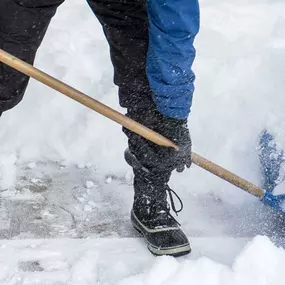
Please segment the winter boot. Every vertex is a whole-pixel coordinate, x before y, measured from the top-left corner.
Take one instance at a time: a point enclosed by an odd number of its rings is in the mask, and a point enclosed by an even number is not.
[[[134,191],[135,191],[133,207],[131,213],[131,221],[135,229],[143,235],[149,250],[155,255],[163,255],[180,256],[190,253],[191,250],[189,242],[186,236],[181,229],[179,224],[170,213],[170,208],[167,202],[167,192],[170,198],[172,209],[177,213],[181,211],[183,206],[182,202],[175,192],[169,188],[168,183],[171,173],[162,173],[158,174],[150,173],[146,168],[142,167],[134,155],[127,149],[125,153],[125,158],[128,164],[132,166],[134,171]],[[181,208],[177,211],[174,204],[172,193],[174,193],[181,203]]]

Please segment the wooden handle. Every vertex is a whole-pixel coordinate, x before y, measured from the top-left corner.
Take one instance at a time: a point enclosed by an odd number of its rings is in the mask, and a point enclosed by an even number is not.
[[[39,70],[31,65],[0,49],[0,61],[30,77],[31,77],[56,90],[65,95],[103,115],[125,127],[130,130],[155,143],[162,146],[172,147],[179,151],[178,146],[168,139],[146,127],[125,116],[118,112],[94,99],[62,82]],[[217,176],[242,189],[260,198],[264,196],[264,190],[245,180],[225,169],[202,157],[195,153],[192,153],[192,162],[197,165]]]
[[[192,162],[198,166],[204,169],[234,185],[252,194],[257,197],[261,198],[264,196],[265,192],[263,189],[240,177],[231,172],[212,162],[195,153],[192,153]]]
[[[155,132],[148,128],[125,116],[111,108],[92,98],[70,86],[56,79],[25,62],[8,53],[1,49],[0,50],[0,61],[17,70],[28,76],[33,78],[54,89],[78,102],[90,108],[114,121],[118,123],[128,129],[157,144],[163,146],[171,147],[179,151],[179,148],[172,141]]]

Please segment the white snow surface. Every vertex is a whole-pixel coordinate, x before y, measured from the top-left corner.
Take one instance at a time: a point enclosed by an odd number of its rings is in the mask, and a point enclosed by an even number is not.
[[[129,216],[133,194],[131,182],[132,174],[123,159],[123,152],[126,146],[126,138],[117,124],[31,79],[25,98],[16,108],[3,114],[0,121],[0,184],[1,194],[0,221],[0,284],[82,284],[157,285],[162,284],[253,285],[284,284],[284,268],[285,258],[283,225],[272,211],[261,204],[258,200],[195,166],[181,174],[174,174],[170,183],[184,201],[184,210],[178,218],[190,240],[193,250],[191,254],[182,258],[161,257],[157,258],[148,253],[145,244],[130,227]],[[261,186],[261,176],[257,153],[259,134],[265,127],[275,135],[279,144],[285,148],[285,98],[283,94],[285,65],[285,3],[277,0],[201,0],[201,30],[196,41],[197,57],[193,68],[196,74],[196,88],[189,124],[195,151],[256,184]],[[67,0],[59,9],[52,22],[37,56],[35,66],[123,113],[118,104],[117,89],[112,83],[113,72],[109,57],[108,47],[99,24],[86,3],[80,0]],[[285,192],[279,186],[278,194]]]
[[[284,275],[283,270],[285,259],[285,251],[275,246],[265,237],[257,237],[250,241],[245,240],[237,242],[233,239],[221,239],[217,238],[207,239],[193,239],[194,250],[191,257],[176,258],[164,256],[156,258],[145,253],[145,248],[138,239],[90,239],[82,241],[61,239],[53,240],[36,240],[4,241],[0,242],[0,263],[1,267],[0,276],[0,284],[73,284],[77,285],[104,284],[139,285],[195,284],[224,285],[228,284],[239,285],[250,285],[254,283],[265,285],[275,284],[280,285],[284,284]]]

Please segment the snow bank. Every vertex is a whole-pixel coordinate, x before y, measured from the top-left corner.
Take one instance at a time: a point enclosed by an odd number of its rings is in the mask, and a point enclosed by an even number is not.
[[[123,162],[123,153],[126,138],[121,131],[121,127],[91,110],[35,81],[31,80],[24,100],[13,110],[5,113],[0,121],[0,155],[13,153],[17,156],[18,164],[29,161],[50,160],[62,162],[66,164],[92,164],[107,172],[108,170],[121,172],[128,167]],[[112,84],[113,72],[110,61],[108,47],[99,24],[86,3],[78,0],[71,0],[64,3],[59,9],[57,14],[54,18],[36,58],[36,66],[63,81],[118,110],[122,111],[119,107],[117,97],[117,88]]]
[[[260,185],[260,173],[257,148],[260,133],[265,128],[275,135],[280,146],[285,149],[285,112],[284,81],[283,77],[285,62],[285,28],[284,3],[277,1],[244,1],[201,1],[201,31],[196,40],[197,56],[194,67],[197,77],[192,114],[189,121],[193,139],[194,150],[226,168],[254,183]],[[228,203],[234,204],[247,202],[248,195],[217,178],[193,167],[191,172],[174,182],[186,185],[188,180],[188,188],[194,189],[197,194],[213,192]]]
[[[267,237],[258,236],[243,246],[243,242],[238,239],[230,241],[238,247],[238,253],[230,252],[226,246],[227,240],[215,240],[216,243],[200,245],[197,239],[193,239],[194,248],[192,256],[177,259],[167,256],[156,258],[146,252],[141,239],[119,239],[59,240],[34,240],[1,242],[0,263],[1,267],[0,276],[0,284],[68,284],[72,285],[89,284],[142,285],[186,285],[190,284],[201,285],[225,285],[229,284],[236,285],[250,285],[254,284],[265,285],[275,284],[280,285],[284,284],[284,273],[285,251],[274,246]],[[221,253],[226,252],[230,259],[226,262],[215,261]]]
[[[262,285],[279,284],[284,284],[283,266],[285,261],[285,251],[276,247],[266,237],[256,237],[253,241],[248,244],[236,258],[232,266],[227,266],[216,262],[206,257],[199,258],[198,260],[189,260],[179,261],[169,257],[164,257],[158,258],[152,268],[146,273],[136,276],[132,276],[123,280],[118,284],[122,285],[166,285],[170,284],[181,285],[193,284],[198,285],[224,285],[228,284],[235,285],[247,285],[258,284]]]

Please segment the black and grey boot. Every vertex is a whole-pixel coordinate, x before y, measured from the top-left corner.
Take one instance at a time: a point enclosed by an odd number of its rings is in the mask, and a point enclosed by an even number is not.
[[[177,213],[181,211],[183,206],[182,202],[173,190],[171,190],[167,184],[171,173],[150,173],[146,168],[142,167],[134,155],[128,150],[126,150],[125,155],[126,160],[133,168],[135,176],[134,179],[134,187],[135,193],[133,207],[131,213],[131,221],[135,229],[143,235],[150,251],[156,255],[163,255],[180,256],[190,253],[191,250],[189,242],[186,236],[181,229],[179,224],[170,213],[170,208],[167,202],[167,194],[168,192],[173,210]],[[181,209],[176,210],[173,200],[172,193],[176,195],[181,204]]]

